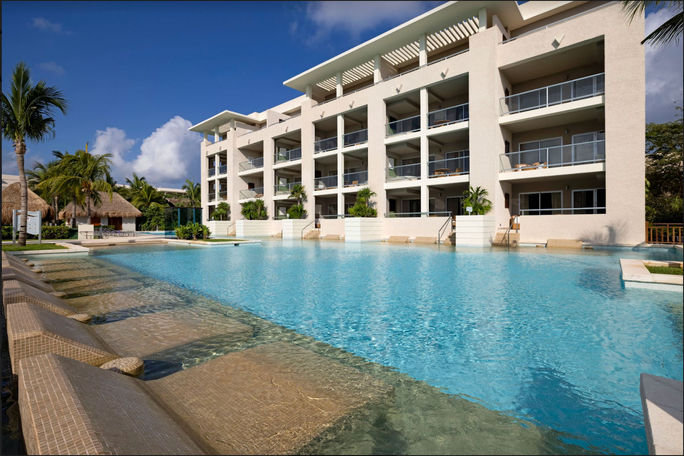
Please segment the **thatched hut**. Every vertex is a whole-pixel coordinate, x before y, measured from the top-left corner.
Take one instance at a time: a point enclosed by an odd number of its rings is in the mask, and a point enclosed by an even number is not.
[[[142,216],[141,212],[117,193],[112,193],[111,200],[108,192],[99,192],[101,201],[97,206],[91,204],[91,223],[96,226],[103,225],[112,225],[116,230],[135,231],[135,218]],[[76,205],[76,224],[84,224],[88,223],[86,208]],[[70,220],[73,213],[73,203],[69,203],[59,214],[59,219]]]
[[[2,190],[2,225],[12,225],[12,214],[14,209],[20,210],[21,206],[20,191],[20,182],[15,182]],[[52,216],[52,210],[51,206],[29,188],[28,191],[28,211],[41,211],[43,220],[45,220]]]

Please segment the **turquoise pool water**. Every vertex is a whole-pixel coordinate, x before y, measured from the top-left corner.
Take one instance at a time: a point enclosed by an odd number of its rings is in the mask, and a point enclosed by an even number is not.
[[[109,249],[96,253],[101,258],[208,296],[404,373],[453,394],[566,433],[567,442],[580,445],[589,450],[612,453],[647,453],[639,391],[639,373],[644,372],[682,380],[682,293],[625,289],[620,278],[619,258],[677,259],[672,251],[601,250],[578,253],[551,253],[542,249],[498,250],[454,250],[433,247],[283,241],[252,245],[203,248],[157,246]]]

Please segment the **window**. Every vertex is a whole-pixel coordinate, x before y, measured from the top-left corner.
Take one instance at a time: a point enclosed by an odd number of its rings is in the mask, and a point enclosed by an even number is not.
[[[446,204],[447,210],[451,212],[452,215],[464,215],[463,210],[462,202],[464,198],[461,196],[454,197],[446,197]]]
[[[606,214],[605,205],[605,188],[600,188],[598,189],[588,189],[572,190],[572,200],[573,214]]]
[[[562,191],[552,191],[548,192],[519,193],[519,206],[521,215],[545,215],[560,214],[562,206]]]

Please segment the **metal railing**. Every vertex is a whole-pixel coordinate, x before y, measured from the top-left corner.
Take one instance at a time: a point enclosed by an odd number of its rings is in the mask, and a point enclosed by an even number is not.
[[[227,165],[223,165],[219,166],[219,175],[222,175],[227,174]]]
[[[393,79],[407,74],[416,71],[421,68],[425,66],[425,65],[421,66],[417,66],[404,71],[399,73],[395,74],[383,79],[379,82],[383,82],[388,81]]]
[[[428,173],[429,177],[442,177],[446,176],[468,174],[469,172],[469,155],[464,155],[459,157],[450,158],[430,161],[428,164]],[[466,149],[465,154],[469,153]]]
[[[344,173],[344,186],[347,187],[367,184],[368,180],[368,170],[363,171],[348,173]]]
[[[566,208],[530,208],[520,209],[520,215],[547,215],[590,214],[605,214],[605,206],[600,207],[596,206],[594,207]]]
[[[275,162],[277,163],[289,161],[293,161],[301,159],[301,148],[295,148],[276,152],[274,155]]]
[[[241,162],[239,165],[239,169],[240,171],[244,171],[252,169],[261,168],[263,167],[264,163],[263,157],[259,157],[251,159]]]
[[[211,177],[215,175],[216,173],[216,168],[209,168],[208,171],[208,176]]]
[[[344,219],[346,216],[345,214],[328,214],[326,215],[321,215],[320,218],[325,219],[340,219],[340,218]]]
[[[286,194],[290,194],[294,186],[298,184],[301,184],[301,181],[297,181],[295,182],[290,182],[282,184],[275,184],[274,187],[274,194],[277,195]]]
[[[420,217],[424,216],[428,217],[447,216],[451,215],[451,211],[430,211],[428,212],[389,212],[384,215],[386,218],[403,217]]]
[[[364,143],[368,141],[368,133],[367,129],[359,130],[345,134],[344,135],[344,146],[346,147]]]
[[[421,176],[421,164],[419,163],[412,164],[402,165],[392,167],[388,167],[386,173],[386,179],[389,181],[394,180],[415,179],[419,179]]]
[[[337,136],[323,139],[314,142],[314,153],[318,153],[325,152],[331,150],[337,149]]]
[[[428,112],[428,128],[433,128],[468,120],[469,116],[469,106],[467,102],[462,104],[434,111]]]
[[[262,198],[264,195],[264,188],[262,187],[254,187],[256,188],[240,190],[239,195],[240,195],[240,199],[257,198]]]
[[[605,140],[597,140],[588,142],[523,151],[511,152],[500,156],[501,171],[516,171],[568,166],[600,162],[605,161]]]
[[[646,243],[653,244],[682,244],[683,238],[682,240],[683,223],[652,223],[646,222]]]
[[[446,56],[436,60],[427,63],[428,66],[448,59],[453,57],[464,53],[469,51],[469,49],[467,48],[462,50]]]
[[[216,199],[215,190],[210,188],[208,196],[208,201],[211,202],[215,201]]]
[[[447,227],[450,227],[452,232],[454,232],[455,224],[455,220],[456,220],[453,214],[449,213],[449,215],[445,221],[441,226],[438,231],[437,242],[438,245],[441,245],[442,241],[441,240],[443,236],[443,233],[446,231]],[[455,246],[455,241],[454,244]]]
[[[330,175],[332,176],[327,176],[315,178],[314,183],[314,190],[321,190],[332,189],[337,188],[338,184],[338,175]]]
[[[599,95],[604,93],[604,73],[601,73],[584,77],[569,81],[535,89],[501,98],[500,103],[501,111],[502,115],[527,111],[560,104],[574,101]]]
[[[420,114],[415,116],[411,117],[394,121],[387,124],[386,136],[390,136],[401,133],[414,132],[420,130]]]

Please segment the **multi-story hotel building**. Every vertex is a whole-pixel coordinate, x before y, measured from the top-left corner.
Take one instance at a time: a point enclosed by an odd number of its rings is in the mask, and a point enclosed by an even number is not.
[[[309,196],[305,203],[309,221],[318,220],[321,234],[344,234],[345,215],[361,188],[371,188],[382,235],[436,236],[447,214],[463,215],[462,194],[469,186],[485,188],[494,207],[488,215],[494,231],[507,229],[511,216],[519,215],[521,242],[544,242],[550,238],[578,239],[599,244],[636,244],[644,241],[644,148],[645,114],[644,29],[643,15],[629,22],[619,2],[543,1],[449,2],[283,82],[303,95],[264,111],[245,115],[226,110],[191,127],[205,136],[201,146],[203,212],[207,218],[221,200],[230,203],[232,223],[241,219],[240,203],[259,197],[265,202],[270,222],[262,222],[263,234],[276,234],[287,207],[295,203],[288,196],[293,185],[301,183]]]

